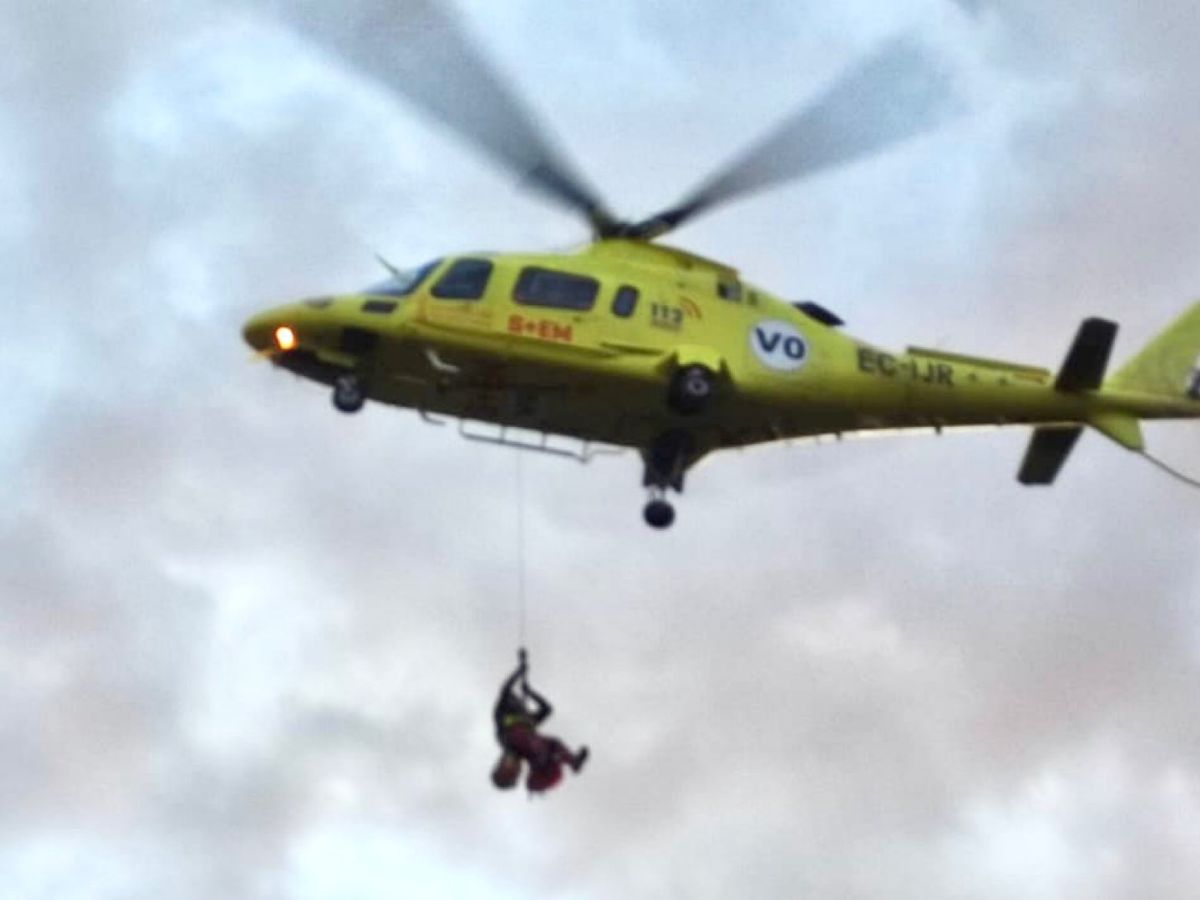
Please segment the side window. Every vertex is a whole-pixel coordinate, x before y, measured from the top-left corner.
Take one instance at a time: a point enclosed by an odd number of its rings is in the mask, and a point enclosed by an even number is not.
[[[717,287],[718,296],[724,299],[736,302],[741,302],[742,298],[742,287],[739,281],[719,281]]]
[[[632,315],[636,307],[639,294],[635,288],[628,286],[621,286],[617,291],[611,306],[612,313],[618,317],[627,318]]]
[[[522,269],[514,290],[514,300],[523,305],[549,307],[579,311],[587,311],[593,307],[599,290],[599,283],[593,278],[532,267]]]
[[[494,265],[490,260],[466,258],[455,261],[436,283],[431,292],[433,296],[443,299],[470,300],[479,299],[484,293]]]

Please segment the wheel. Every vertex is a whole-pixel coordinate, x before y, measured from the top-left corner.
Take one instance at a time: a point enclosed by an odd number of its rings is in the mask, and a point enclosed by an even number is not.
[[[699,413],[707,407],[715,391],[715,376],[711,370],[701,365],[689,365],[678,370],[673,376],[667,402],[677,412],[687,415]]]
[[[340,375],[335,378],[332,398],[334,406],[343,413],[351,413],[359,411],[364,405],[366,398],[364,387],[357,376],[348,373]]]
[[[646,504],[643,515],[647,524],[657,529],[665,529],[673,523],[676,514],[670,503],[661,499],[654,499]]]

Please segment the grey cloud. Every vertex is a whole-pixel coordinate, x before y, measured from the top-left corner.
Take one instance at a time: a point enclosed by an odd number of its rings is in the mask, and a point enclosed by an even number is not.
[[[31,897],[47,890],[129,896],[303,896],[307,835],[366,827],[420,837],[442,857],[525,896],[795,896],[1186,896],[1195,880],[1197,709],[1196,515],[1192,498],[1098,436],[1087,438],[1052,492],[1022,492],[1012,483],[1023,434],[754,450],[715,459],[694,473],[673,534],[647,535],[637,518],[637,460],[628,456],[580,468],[537,459],[525,461],[529,630],[536,680],[557,704],[553,731],[594,748],[588,771],[539,804],[492,793],[489,706],[516,642],[514,462],[387,409],[336,418],[321,390],[245,359],[237,325],[256,306],[370,277],[366,238],[419,258],[474,245],[571,240],[573,225],[519,194],[404,106],[363,92],[260,18],[214,6],[106,6],[105,18],[7,5],[5,102],[21,128],[40,216],[3,251],[18,292],[22,353],[5,358],[5,379],[34,390],[0,517],[2,873]],[[797,191],[745,203],[682,234],[679,243],[732,260],[780,292],[812,292],[851,312],[856,335],[929,342],[1054,365],[1080,315],[1107,312],[1128,325],[1123,352],[1150,335],[1195,287],[1192,125],[1181,115],[1195,79],[1190,9],[992,4],[968,31],[997,125],[977,139],[985,161],[954,168],[952,134]],[[683,188],[795,99],[797,84],[779,84],[807,50],[806,85],[876,39],[863,3],[837,10],[761,4],[753,17],[639,4],[621,7],[571,71],[596,76],[620,58],[619,91],[595,76],[541,87],[555,60],[523,58],[530,28],[553,47],[595,28],[552,4],[503,15],[471,5],[470,27],[515,73],[597,183],[651,207],[665,174]],[[960,213],[978,237],[949,241],[923,202]],[[1153,432],[1180,460],[1195,454],[1194,434]],[[899,224],[915,220],[946,244],[923,252]],[[75,864],[46,864],[44,847],[73,848]],[[945,172],[968,172],[978,185],[940,184]],[[281,67],[259,76],[250,48]],[[811,13],[820,27],[791,36]],[[872,194],[886,175],[904,184]]]

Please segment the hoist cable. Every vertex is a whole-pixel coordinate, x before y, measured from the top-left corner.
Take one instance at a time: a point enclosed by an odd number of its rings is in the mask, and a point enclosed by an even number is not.
[[[1190,487],[1200,489],[1200,480],[1189,476],[1179,471],[1160,459],[1152,455],[1143,449],[1135,452],[1170,476]]]
[[[516,472],[515,476],[516,502],[517,582],[518,620],[518,648],[526,647],[526,582],[525,559],[525,518],[523,464],[523,453],[519,450],[515,452],[516,458]]]

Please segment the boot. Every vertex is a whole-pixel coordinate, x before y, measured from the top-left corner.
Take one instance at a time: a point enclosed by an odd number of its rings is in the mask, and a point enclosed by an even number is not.
[[[589,754],[589,750],[587,746],[582,746],[571,762],[572,770],[577,773],[582,769],[588,758]]]

